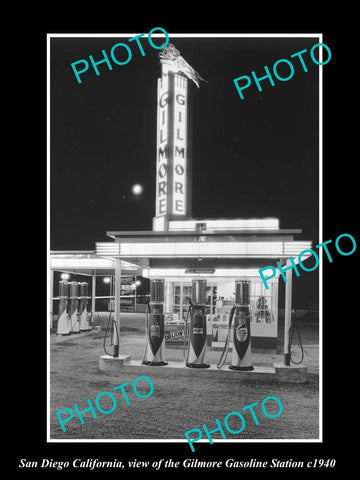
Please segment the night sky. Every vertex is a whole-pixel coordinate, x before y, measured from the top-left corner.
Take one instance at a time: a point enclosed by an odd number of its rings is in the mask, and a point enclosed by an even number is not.
[[[198,88],[189,81],[192,108],[193,148],[193,218],[233,218],[278,217],[282,228],[302,228],[304,233],[297,239],[318,242],[319,182],[319,84],[319,67],[310,60],[309,50],[319,40],[312,38],[175,38],[169,31],[170,41],[180,50],[182,55],[207,81]],[[151,230],[155,206],[156,127],[157,79],[161,73],[157,50],[151,48],[145,36],[141,42],[146,54],[142,57],[134,42],[132,46],[133,57],[126,66],[114,65],[111,72],[105,64],[99,65],[100,77],[90,68],[82,77],[79,85],[69,64],[93,55],[95,60],[101,60],[101,50],[105,49],[109,56],[113,44],[127,41],[130,36],[120,38],[51,38],[50,63],[50,250],[94,250],[95,242],[110,241],[105,231],[116,230]],[[309,71],[305,73],[298,59],[292,60],[295,70],[293,78],[283,83],[274,77],[275,86],[271,86],[268,80],[261,82],[263,91],[259,92],[254,84],[244,92],[245,99],[241,101],[233,82],[234,78],[254,72],[260,77],[265,74],[264,64],[271,70],[275,61],[305,49],[309,51],[303,56]],[[294,292],[300,284],[305,295],[298,302],[317,302],[318,273],[304,273],[300,279],[295,278]],[[143,185],[144,193],[136,198],[131,192],[131,186],[136,183]],[[289,71],[284,66],[278,70],[285,78]],[[162,40],[154,38],[154,42],[160,44]]]

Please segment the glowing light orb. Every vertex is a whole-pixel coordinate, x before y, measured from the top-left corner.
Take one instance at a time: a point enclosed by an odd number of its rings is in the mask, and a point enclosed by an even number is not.
[[[140,195],[143,191],[143,189],[142,185],[138,184],[136,184],[132,186],[132,193],[136,195]]]

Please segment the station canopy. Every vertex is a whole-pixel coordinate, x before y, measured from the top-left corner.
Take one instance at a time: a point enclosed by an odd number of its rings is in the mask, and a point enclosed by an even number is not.
[[[109,276],[114,275],[115,266],[113,258],[99,256],[95,251],[51,251],[49,257],[50,270],[78,275],[93,276]],[[126,261],[121,261],[122,274],[125,276],[137,275],[141,275],[142,272],[139,266],[130,263]]]
[[[267,266],[276,266],[277,261],[283,266],[291,255],[297,264],[297,256],[305,250],[311,250],[311,241],[302,241],[294,240],[294,235],[303,233],[301,229],[279,229],[279,219],[273,218],[260,219],[174,220],[170,220],[167,230],[137,231],[110,231],[106,233],[113,241],[96,243],[96,255],[102,259],[120,258],[125,265],[141,268],[143,276],[164,276],[185,275],[224,276],[259,275],[258,270]],[[311,253],[305,252],[302,256],[302,261],[309,257]]]

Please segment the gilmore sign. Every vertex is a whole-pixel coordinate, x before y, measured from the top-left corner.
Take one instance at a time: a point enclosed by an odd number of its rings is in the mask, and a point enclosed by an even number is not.
[[[186,215],[186,191],[187,147],[187,79],[180,75],[163,73],[162,77],[159,81],[158,86],[157,139],[157,173],[156,204],[156,216]]]

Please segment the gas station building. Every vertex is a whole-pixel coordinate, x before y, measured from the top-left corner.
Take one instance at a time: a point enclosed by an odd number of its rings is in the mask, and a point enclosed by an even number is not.
[[[115,278],[114,299],[114,315],[116,324],[121,325],[121,304],[120,293],[122,277],[127,275],[142,276],[151,279],[163,279],[165,283],[165,294],[164,309],[166,323],[183,325],[191,292],[192,281],[201,278],[207,281],[207,315],[212,325],[213,339],[221,341],[221,325],[226,328],[228,315],[234,302],[235,280],[250,280],[251,337],[253,349],[275,350],[278,336],[278,308],[279,272],[267,282],[270,288],[266,289],[258,270],[268,266],[277,267],[277,261],[285,268],[291,256],[296,260],[299,254],[312,246],[311,241],[297,240],[302,229],[282,229],[278,218],[196,219],[192,218],[191,146],[189,141],[188,102],[188,78],[167,65],[163,65],[158,85],[155,216],[152,231],[108,231],[109,242],[98,242],[92,251],[50,252],[49,265],[52,280],[54,271],[66,272],[91,276],[91,313],[95,314],[96,276],[111,276]],[[292,269],[286,270],[285,297],[285,325],[284,354],[288,341],[287,334],[291,323]],[[53,297],[53,282],[50,281],[50,302]]]
[[[113,241],[97,243],[95,252],[52,252],[50,260],[52,270],[92,276],[91,311],[95,315],[95,280],[97,275],[106,276],[115,276],[115,283],[121,284],[121,277],[128,275],[165,280],[165,300],[164,305],[165,323],[183,326],[187,311],[188,299],[191,295],[191,281],[200,278],[207,280],[207,313],[212,325],[213,340],[223,341],[229,314],[234,301],[235,279],[250,280],[250,302],[252,349],[257,350],[276,350],[278,331],[278,290],[279,274],[267,281],[270,288],[266,289],[258,270],[270,265],[275,266],[278,261],[284,267],[290,256],[296,258],[303,250],[311,248],[311,242],[294,240],[294,235],[301,233],[301,230],[280,229],[278,218],[261,219],[201,220],[169,221],[169,231],[112,231],[106,233]],[[287,270],[285,306],[285,315],[291,313],[291,270]],[[114,296],[115,306],[120,304],[120,289],[115,287]],[[120,315],[120,306],[116,309],[115,315]]]

